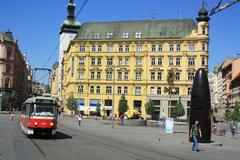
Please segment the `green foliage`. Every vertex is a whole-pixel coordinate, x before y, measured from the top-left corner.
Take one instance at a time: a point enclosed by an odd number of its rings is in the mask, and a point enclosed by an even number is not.
[[[76,111],[77,107],[77,103],[75,98],[74,98],[72,94],[68,99],[67,102],[67,108],[72,111]]]
[[[150,98],[149,102],[147,102],[145,106],[146,112],[147,114],[152,115],[154,113],[155,109],[154,105],[152,100]]]
[[[231,120],[231,111],[228,106],[226,110],[225,109],[224,119],[227,121]]]
[[[178,103],[176,105],[173,109],[172,112],[172,116],[173,118],[177,118],[181,116],[185,115],[185,111],[181,101],[181,97],[179,97]]]
[[[96,109],[96,115],[99,116],[100,116],[101,108],[100,109],[101,105],[98,103],[97,102]]]
[[[10,99],[11,94],[9,93],[4,92],[3,91],[1,100],[2,110],[4,110],[9,109],[9,105]]]
[[[169,70],[167,78],[167,81],[168,85],[172,87],[174,85],[175,75],[174,71],[171,67],[171,70]]]
[[[240,120],[240,108],[239,103],[235,103],[233,112],[231,114],[231,120],[233,120],[235,122],[239,122]]]
[[[129,108],[127,102],[127,101],[124,94],[122,94],[121,99],[119,101],[119,108],[118,106],[119,115],[121,115],[125,113],[128,109]]]

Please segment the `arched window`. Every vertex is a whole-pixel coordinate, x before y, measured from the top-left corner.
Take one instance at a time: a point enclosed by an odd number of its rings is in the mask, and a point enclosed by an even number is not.
[[[7,78],[5,80],[5,88],[10,88],[10,80],[11,79]]]

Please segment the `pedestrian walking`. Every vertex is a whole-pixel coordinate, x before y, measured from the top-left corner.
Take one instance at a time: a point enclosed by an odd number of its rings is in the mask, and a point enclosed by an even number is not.
[[[14,119],[14,108],[11,112],[10,117],[11,121],[15,120]]]
[[[202,137],[202,135],[200,127],[198,120],[194,121],[196,122],[191,126],[190,134],[190,138],[194,139],[193,140],[192,149],[192,151],[196,151],[199,152],[199,148],[197,139],[198,137]]]
[[[232,137],[235,137],[236,131],[236,127],[234,121],[231,121],[230,128],[232,135]]]
[[[82,118],[81,114],[79,114],[77,115],[78,121],[78,125],[81,126],[81,122]]]

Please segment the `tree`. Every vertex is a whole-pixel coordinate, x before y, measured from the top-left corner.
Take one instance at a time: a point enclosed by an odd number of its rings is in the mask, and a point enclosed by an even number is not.
[[[69,110],[71,110],[72,113],[74,110],[76,115],[77,104],[76,99],[72,96],[74,95],[70,95],[70,96],[67,101],[67,106]]]
[[[239,122],[240,120],[240,108],[239,103],[236,102],[234,106],[234,109],[231,114],[231,120],[233,120],[235,122]]]
[[[178,103],[176,105],[173,109],[172,113],[172,117],[175,118],[179,118],[181,116],[185,115],[185,111],[181,101],[181,97],[179,97]]]
[[[9,108],[10,94],[11,93],[4,92],[2,94],[1,100],[2,110],[10,109]]]
[[[227,106],[225,111],[224,118],[227,122],[230,120],[231,120],[231,109],[230,111],[229,106]]]
[[[118,106],[119,115],[121,115],[125,113],[128,109],[129,108],[127,102],[127,101],[124,94],[122,94],[121,99],[119,101],[119,108]]]
[[[100,106],[101,107],[102,106],[98,103],[97,102],[96,109],[96,115],[99,116],[100,116],[101,110]]]
[[[147,102],[145,107],[146,111],[147,114],[152,115],[153,115],[153,114],[155,110],[155,108],[152,100],[150,98],[149,102]]]

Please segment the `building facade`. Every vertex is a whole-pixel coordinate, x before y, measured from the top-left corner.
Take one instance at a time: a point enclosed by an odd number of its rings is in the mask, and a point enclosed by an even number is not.
[[[11,32],[0,32],[0,77],[1,99],[1,110],[9,109],[13,107],[19,107],[21,104],[22,100],[23,100],[27,97],[28,93],[28,71],[27,66],[25,62],[25,56],[20,52],[16,39],[15,41]]]
[[[146,116],[145,105],[150,99],[154,101],[156,119],[170,116],[170,113],[180,96],[186,112],[182,119],[187,119],[187,113],[189,112],[191,89],[195,73],[198,68],[203,68],[208,69],[208,48],[209,38],[208,33],[209,25],[208,23],[209,19],[207,11],[203,5],[198,14],[197,23],[192,19],[154,20],[132,21],[123,21],[103,22],[83,23],[80,28],[74,40],[71,41],[64,55],[63,66],[64,74],[63,78],[62,95],[65,100],[72,94],[77,100],[79,108],[83,112],[95,111],[97,104],[100,104],[102,110],[105,110],[107,115],[111,115],[113,106],[114,106],[114,114],[118,115],[118,104],[122,93],[126,96],[127,102],[130,109],[138,109],[144,118]],[[167,91],[169,87],[167,79],[170,70],[174,71],[175,78],[171,93]]]
[[[58,97],[58,77],[59,63],[57,62],[52,66],[51,75],[51,95],[55,96],[53,97]]]

